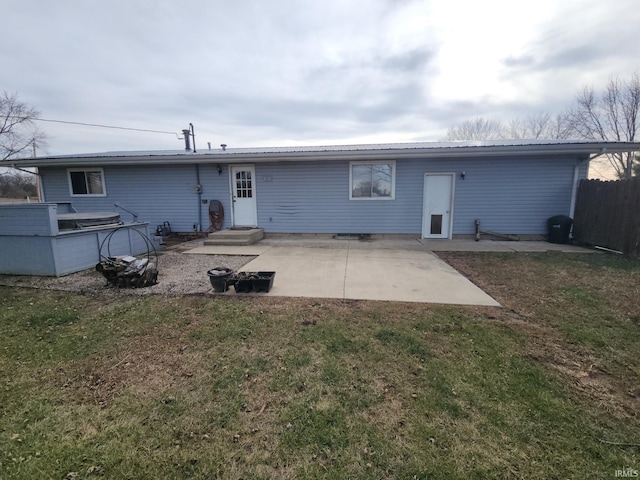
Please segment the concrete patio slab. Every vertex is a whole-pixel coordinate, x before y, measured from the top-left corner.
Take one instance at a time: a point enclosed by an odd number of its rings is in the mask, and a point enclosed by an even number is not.
[[[225,255],[241,255],[254,256],[261,255],[272,247],[272,245],[260,243],[246,246],[223,246],[219,245],[215,246],[202,246],[191,249],[182,253],[192,254]]]
[[[243,267],[241,271],[275,271],[276,275],[272,289],[267,295],[272,296],[307,297],[379,300],[468,305],[500,306],[497,302],[447,264],[428,251],[417,251],[388,248],[382,249],[351,247],[347,242],[338,248],[316,247],[274,246]],[[232,289],[227,295],[236,295]]]
[[[492,240],[484,240],[476,241],[467,239],[437,240],[421,239],[418,242],[430,251],[445,251],[450,252],[454,251],[467,252],[542,252],[553,251],[569,253],[597,253],[594,250],[567,244],[555,244],[543,241],[514,241]]]
[[[273,287],[268,295],[275,296],[335,298],[345,298],[344,283],[348,250],[344,249],[333,251],[328,251],[324,249],[311,248],[295,252],[291,255],[286,254],[291,249],[274,247],[274,248],[245,265],[241,271],[276,271]]]
[[[266,238],[258,244],[247,246],[199,246],[184,253],[205,254],[255,255],[260,255],[275,246],[292,248],[316,248],[334,250],[340,249],[359,250],[392,250],[415,251],[450,252],[456,251],[463,252],[544,252],[551,251],[569,253],[600,253],[596,250],[567,244],[555,244],[542,241],[514,241],[488,240],[484,239],[477,242],[471,239],[421,239],[417,238],[399,239],[379,239],[362,241],[357,239],[337,240],[330,237],[322,238]]]
[[[274,246],[266,252],[270,256],[301,257],[308,257],[306,256],[335,258],[339,260],[346,260],[348,253],[350,250],[347,246],[336,248],[312,247]]]
[[[529,242],[504,242],[506,247],[515,252],[551,252],[574,253],[599,253],[597,250],[585,248],[573,245],[565,244],[556,244],[545,242],[538,242],[533,241]]]
[[[543,252],[552,251],[578,253],[590,253],[595,251],[570,245],[553,244],[541,241],[506,241],[457,239],[453,240],[429,240],[414,238],[361,240],[355,239],[334,239],[330,237],[299,238],[267,237],[258,244],[247,246],[201,246],[184,252],[191,254],[250,255],[257,257],[243,267],[241,271],[276,271],[276,278],[269,294],[259,293],[257,295],[381,300],[465,305],[499,306],[496,301],[439,258],[433,252],[457,251],[480,252]],[[235,295],[233,288],[225,295]]]
[[[382,250],[358,251],[351,251],[347,264],[345,280],[344,298],[432,303],[466,305],[500,306],[496,301],[446,263],[430,252],[411,252],[391,250]]]

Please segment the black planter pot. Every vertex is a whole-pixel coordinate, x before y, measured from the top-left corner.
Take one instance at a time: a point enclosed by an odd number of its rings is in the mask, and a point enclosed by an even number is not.
[[[251,278],[252,272],[238,272],[234,277],[235,282],[234,287],[236,293],[247,293],[252,291],[253,287]]]
[[[233,274],[233,270],[227,268],[221,267],[217,267],[212,269],[207,272],[211,284],[214,291],[219,293],[226,292],[229,286],[234,283]]]
[[[273,284],[275,272],[239,272],[234,275],[234,286],[236,293],[248,293],[253,291],[258,292],[269,292]]]
[[[269,292],[274,283],[275,272],[256,272],[255,276],[251,278],[251,280],[254,291],[259,292]]]

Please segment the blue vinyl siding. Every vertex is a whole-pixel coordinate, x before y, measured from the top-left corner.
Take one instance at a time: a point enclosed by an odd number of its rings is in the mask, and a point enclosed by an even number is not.
[[[264,228],[266,232],[301,233],[413,233],[416,221],[420,225],[421,209],[411,208],[415,202],[421,202],[422,193],[403,186],[412,183],[402,162],[396,162],[397,171],[395,200],[350,200],[349,169],[349,161],[328,161],[320,163],[309,163],[257,164],[256,170],[258,205],[258,225]]]
[[[483,229],[505,233],[546,234],[546,221],[550,216],[569,213],[574,166],[578,160],[572,157],[539,159],[533,158],[502,158],[490,159],[440,160],[399,160],[396,164],[396,196],[394,201],[349,201],[349,181],[348,162],[337,162],[257,165],[258,211],[258,224],[268,232],[297,233],[352,233],[421,234],[424,178],[425,173],[454,173],[456,181],[453,218],[453,234],[474,234],[474,220],[480,219]],[[464,170],[465,180],[459,177]]]
[[[69,211],[69,205],[60,205],[43,203],[0,205],[0,249],[3,253],[0,257],[0,274],[59,276],[94,267],[100,260],[100,249],[105,238],[114,231],[112,239],[102,253],[103,255],[136,254],[148,252],[147,244],[143,235],[148,233],[148,225],[141,223],[130,225],[126,228],[116,229],[108,226],[59,232],[57,215],[59,210],[64,213]]]
[[[208,228],[208,204],[201,204],[201,219],[198,218],[198,204],[202,199],[222,201],[225,208],[225,225],[229,226],[229,213],[228,174],[226,166],[221,176],[213,165],[200,166],[200,180],[202,188],[201,199],[196,192],[196,168],[193,164],[178,165],[170,166],[156,166],[104,167],[106,197],[70,197],[67,168],[39,168],[43,180],[45,200],[49,202],[58,202],[71,201],[78,212],[99,211],[119,211],[124,221],[130,221],[132,216],[114,207],[115,201],[139,214],[139,220],[149,222],[152,230],[159,224],[168,221],[174,231],[188,232],[193,231],[193,225],[199,223],[204,231]]]
[[[98,262],[105,259],[100,257],[123,255],[141,255],[148,252],[149,248],[142,235],[150,234],[148,226],[142,224],[134,227],[119,230],[112,234],[110,240],[104,241],[113,230],[108,228],[90,231],[74,231],[59,235],[51,239],[56,270],[55,275],[60,276],[95,267]],[[151,255],[150,261],[155,262],[155,257]]]
[[[31,204],[3,204],[0,208],[0,223],[1,227],[0,234],[2,236],[17,235],[51,236],[58,233],[58,226],[56,220],[57,205],[53,204],[49,205],[36,203]]]
[[[55,275],[55,260],[53,256],[51,241],[51,237],[29,236],[8,236],[0,235],[0,249],[3,253],[0,257],[0,274],[27,275]]]
[[[448,159],[396,159],[395,200],[349,200],[349,161],[255,163],[258,224],[268,233],[332,233],[421,234],[424,178],[425,173],[455,173],[455,192],[453,218],[453,235],[474,233],[474,220],[479,219],[484,230],[517,234],[545,234],[547,218],[560,214],[569,215],[574,168],[580,159],[573,156],[539,158],[515,157]],[[78,211],[113,211],[115,201],[139,213],[139,219],[150,223],[151,229],[167,220],[175,231],[193,231],[193,223],[200,223],[203,230],[208,228],[208,204],[200,204],[202,217],[198,218],[199,197],[195,191],[196,173],[194,164],[177,164],[170,166],[156,166],[104,167],[106,197],[70,197],[66,168],[41,168],[45,197],[48,202],[72,201]],[[215,165],[200,165],[200,183],[202,187],[202,199],[222,201],[225,211],[224,228],[231,225],[229,182],[229,165],[222,165],[223,171],[219,176]],[[586,177],[586,165],[580,168],[580,178]],[[130,216],[122,211],[123,220],[128,221]],[[464,170],[465,180],[459,176]]]
[[[545,159],[503,158],[502,159],[475,161],[470,160],[460,165],[457,171],[454,211],[453,234],[474,234],[474,220],[479,219],[483,230],[505,233],[524,234],[546,234],[546,221],[549,217],[560,214],[569,215],[574,169],[577,160],[573,158],[551,158]],[[465,171],[465,180],[461,179],[459,175],[460,171]]]

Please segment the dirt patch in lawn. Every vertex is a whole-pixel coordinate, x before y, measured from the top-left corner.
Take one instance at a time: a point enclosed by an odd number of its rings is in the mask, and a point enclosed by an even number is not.
[[[124,345],[116,357],[92,358],[77,363],[69,373],[63,370],[58,371],[58,382],[62,388],[75,392],[71,397],[77,402],[83,404],[94,404],[102,408],[107,408],[114,399],[127,392],[142,398],[152,397],[167,389],[182,390],[193,375],[193,366],[198,364],[197,354],[190,352],[186,344],[174,335],[169,335],[154,331],[153,334],[134,338]],[[164,400],[170,402],[171,398]]]

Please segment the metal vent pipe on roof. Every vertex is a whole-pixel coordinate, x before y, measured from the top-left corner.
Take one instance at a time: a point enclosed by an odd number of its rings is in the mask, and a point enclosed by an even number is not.
[[[192,123],[189,123],[191,134],[193,141],[193,153],[197,153],[196,151],[195,132],[194,127]]]
[[[220,145],[223,151],[226,151],[227,144],[222,144]]]
[[[184,137],[185,143],[185,151],[191,151],[190,141],[190,137],[191,133],[190,129],[183,129],[182,132]]]

